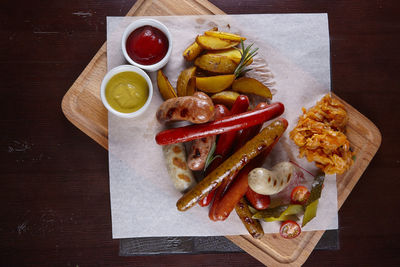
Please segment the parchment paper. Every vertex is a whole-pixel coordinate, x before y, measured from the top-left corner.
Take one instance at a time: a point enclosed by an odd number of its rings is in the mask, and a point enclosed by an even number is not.
[[[254,47],[259,47],[259,53],[254,61],[255,69],[249,74],[259,79],[273,88],[274,94],[273,100],[285,103],[285,112],[283,116],[289,121],[289,128],[265,163],[265,167],[271,167],[280,161],[292,159],[308,170],[316,173],[316,167],[305,160],[297,158],[298,149],[288,137],[288,132],[295,126],[302,107],[310,108],[330,90],[330,60],[328,22],[327,14],[267,14],[261,15],[207,16],[180,16],[152,17],[164,23],[169,29],[173,37],[173,49],[170,61],[163,70],[174,87],[180,71],[188,66],[181,55],[184,49],[194,40],[195,36],[215,26],[221,30],[241,34],[247,38],[246,44],[254,43]],[[121,119],[109,113],[109,158],[112,223],[113,238],[147,237],[154,236],[214,236],[248,234],[234,210],[225,222],[211,222],[208,217],[208,209],[196,206],[185,212],[179,212],[176,208],[176,201],[182,196],[172,185],[165,166],[161,147],[156,144],[154,137],[164,127],[155,120],[155,112],[162,102],[156,82],[156,73],[149,73],[153,82],[154,92],[153,99],[148,110],[137,119]],[[338,229],[336,175],[327,176],[316,217],[302,231]],[[124,29],[132,22],[142,17],[107,17],[107,49],[108,69],[126,63],[121,51],[121,39]],[[293,187],[300,184],[310,185],[313,180],[312,176],[305,174],[304,178],[296,174],[289,187],[278,195],[287,196]],[[269,233],[279,232],[279,223],[263,223],[264,232]]]

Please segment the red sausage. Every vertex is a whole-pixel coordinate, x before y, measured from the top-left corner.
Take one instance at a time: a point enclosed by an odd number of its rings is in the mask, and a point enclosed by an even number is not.
[[[210,165],[207,169],[206,174],[210,173],[212,171],[217,167],[225,160],[232,148],[233,143],[236,135],[236,131],[232,131],[230,132],[224,133],[219,136],[215,152],[215,155],[219,155],[222,157],[217,157]],[[249,106],[249,101],[248,97],[244,95],[240,95],[235,101],[231,109],[231,115],[238,114],[246,112]],[[213,198],[215,193],[215,189],[211,191],[206,196],[199,200],[199,205],[204,207],[209,205]]]
[[[209,218],[214,221],[219,220],[216,216],[216,212],[217,208],[221,201],[225,193],[232,182],[236,177],[236,175],[234,175],[223,181],[223,182],[217,189],[216,187],[216,191],[213,203],[209,211]],[[261,124],[255,126],[244,129],[239,135],[239,139],[236,143],[235,147],[235,151],[241,148],[246,142],[254,137],[260,130],[262,126]]]
[[[274,118],[280,115],[284,112],[284,106],[281,102],[276,102],[263,109],[250,111],[237,115],[233,115],[211,122],[198,125],[193,125],[165,130],[159,133],[155,137],[157,144],[162,145],[191,141],[192,140],[202,138],[207,136],[220,134],[225,132],[236,131],[253,126]]]
[[[214,216],[215,220],[225,220],[229,215],[239,201],[246,193],[249,187],[248,184],[248,173],[253,169],[260,166],[275,144],[277,143],[281,136],[278,136],[273,144],[267,148],[264,152],[251,161],[238,173],[237,177],[232,184],[227,190],[221,199],[219,203],[215,209]]]
[[[238,132],[237,134],[234,151],[235,149],[235,151],[242,147],[247,141],[251,139],[256,135],[257,135],[263,125],[259,124],[242,130],[242,132]],[[224,194],[232,181],[235,177],[236,176],[233,176],[229,179],[225,180],[219,187],[214,190],[215,194],[214,201],[209,211],[209,218],[214,221],[216,221],[217,220],[215,216],[215,211]],[[261,109],[267,107],[268,103],[259,103],[256,107],[255,109]]]

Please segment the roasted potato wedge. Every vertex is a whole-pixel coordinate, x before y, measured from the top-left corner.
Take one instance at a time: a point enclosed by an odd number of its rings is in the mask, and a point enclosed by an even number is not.
[[[160,93],[163,99],[166,100],[172,98],[177,97],[177,95],[174,89],[170,83],[168,79],[162,71],[163,70],[158,70],[157,75],[157,83],[159,90]]]
[[[211,98],[212,99],[214,104],[222,104],[230,108],[234,105],[233,104],[237,98],[240,94],[236,92],[226,90],[212,95]]]
[[[187,93],[186,91],[187,96],[192,96],[196,91],[196,77],[194,76],[190,78],[188,83],[187,86]]]
[[[184,56],[185,60],[190,61],[194,60],[203,50],[203,49],[195,40],[189,47],[185,49],[183,53],[183,58]]]
[[[183,53],[183,57],[188,61],[193,61],[203,50],[203,49],[195,40],[189,47],[185,49]],[[206,32],[218,31],[218,27],[214,27],[208,31]]]
[[[214,55],[218,55],[227,57],[234,61],[237,64],[239,64],[242,56],[240,50],[233,47],[228,49],[223,50],[209,51],[207,51],[207,55],[211,54]],[[251,60],[246,64],[249,65],[253,62],[253,61],[252,57]]]
[[[242,40],[246,40],[246,38],[235,34],[225,32],[215,31],[206,31],[204,34],[208,36],[210,36],[217,37],[217,38],[240,42]]]
[[[202,91],[208,93],[217,93],[222,91],[230,87],[233,82],[235,78],[235,75],[231,74],[229,75],[222,75],[207,77],[196,77],[196,88],[197,88]]]
[[[234,61],[227,57],[213,54],[206,54],[199,57],[197,57],[194,63],[196,66],[204,70],[215,73],[224,74],[233,74],[238,64],[237,65]]]
[[[197,36],[196,41],[199,45],[205,49],[210,50],[218,50],[230,48],[235,46],[239,43],[238,41],[234,41],[226,40],[211,36],[204,35],[201,35]]]
[[[193,77],[194,77],[196,71],[196,67],[194,66],[195,67],[191,67],[182,71],[179,76],[177,82],[177,94],[179,97],[183,96],[187,96],[187,88],[189,80]]]
[[[253,94],[267,98],[272,99],[272,95],[270,89],[266,86],[257,80],[253,78],[246,77],[242,77],[242,78],[237,79],[233,82],[232,86],[232,90],[241,93],[249,94]]]

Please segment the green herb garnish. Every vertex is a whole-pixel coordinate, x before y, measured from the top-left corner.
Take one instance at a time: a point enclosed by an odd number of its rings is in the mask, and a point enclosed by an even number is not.
[[[214,154],[216,147],[216,142],[215,140],[207,156],[206,161],[204,168],[204,172],[208,167],[216,158],[221,157],[223,156],[219,155],[214,155]]]
[[[258,48],[252,49],[253,44],[250,45],[245,48],[243,40],[241,40],[241,49],[240,51],[241,55],[241,59],[237,67],[234,72],[236,78],[243,75],[247,72],[251,70],[251,68],[248,68],[246,67],[247,65],[254,56],[257,55]]]

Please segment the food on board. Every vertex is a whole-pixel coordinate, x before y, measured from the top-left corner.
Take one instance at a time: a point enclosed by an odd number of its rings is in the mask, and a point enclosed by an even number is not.
[[[183,193],[194,186],[196,182],[195,181],[192,171],[188,168],[186,160],[186,153],[184,145],[181,143],[177,144],[167,145],[162,147],[165,161],[170,179],[177,190]]]
[[[259,194],[266,195],[272,195],[281,192],[289,183],[293,175],[295,169],[292,163],[288,162],[281,162],[277,164],[270,170],[263,168],[256,168],[251,171],[248,176],[248,180],[249,186],[252,190]]]
[[[112,108],[119,112],[126,113],[130,113],[134,112],[138,110],[144,106],[149,96],[149,88],[146,80],[139,74],[135,72],[131,71],[125,71],[115,75],[110,79],[106,85],[105,92],[105,96],[108,103]]]
[[[151,65],[156,63],[162,60],[167,53],[169,46],[168,38],[162,31],[152,26],[147,25],[136,29],[129,35],[126,41],[126,49],[129,56],[132,60],[140,64],[145,65]]]
[[[161,105],[157,111],[156,116],[158,121],[163,123],[165,122],[181,120],[188,121],[199,124],[200,123],[204,123],[209,121],[213,118],[214,114],[214,106],[210,97],[205,94],[200,92],[196,92],[193,96],[189,96],[172,98],[167,100]]]
[[[271,102],[272,96],[271,90],[258,80],[246,76],[257,53],[257,48],[253,49],[251,45],[245,46],[243,42],[246,38],[236,34],[211,29],[198,37],[183,53],[184,59],[193,63],[180,73],[177,82],[176,92],[162,71],[158,71],[157,78],[160,93],[165,101],[158,110],[156,116],[159,122],[171,127],[169,122],[181,120],[191,122],[191,125],[168,128],[158,133],[155,138],[158,145],[162,145],[165,154],[170,176],[178,190],[185,193],[176,203],[178,211],[186,211],[197,203],[203,207],[210,205],[209,218],[214,221],[224,221],[234,209],[250,234],[255,238],[260,238],[265,234],[258,219],[267,222],[281,222],[280,233],[283,238],[294,238],[301,233],[301,227],[296,222],[304,213],[302,227],[315,217],[323,185],[323,175],[317,176],[310,192],[305,186],[296,186],[285,203],[292,203],[271,206],[271,198],[283,190],[291,183],[297,165],[290,162],[282,162],[277,164],[270,170],[261,167],[265,160],[288,126],[288,122],[283,118],[277,119],[262,129],[263,123],[280,116],[284,111],[284,106],[281,102],[264,103],[252,103],[256,108],[249,110],[249,98],[245,95],[255,95]],[[352,164],[347,160],[353,155],[349,148],[349,144],[343,133],[348,119],[343,106],[338,101],[326,96],[301,117],[298,124],[291,132],[290,136],[300,148],[300,155],[316,161],[318,166],[327,173],[344,171]],[[179,152],[184,151],[184,143],[192,141],[191,150],[186,161],[182,153],[178,156],[181,169],[170,170],[174,163],[172,150],[179,146]],[[187,179],[185,185],[179,185],[180,180],[176,178],[184,169],[190,178],[192,170],[204,177],[199,183],[195,184],[192,179]],[[346,163],[345,167],[337,157]]]
[[[300,117],[296,127],[290,133],[290,137],[299,148],[299,157],[305,157],[310,162],[314,161],[316,165],[327,174],[341,174],[348,170],[353,163],[353,159],[354,153],[351,151],[349,141],[344,133],[348,118],[347,113],[343,105],[338,100],[334,99],[328,94],[323,97],[316,105],[307,111],[303,107],[303,115]]]

